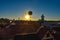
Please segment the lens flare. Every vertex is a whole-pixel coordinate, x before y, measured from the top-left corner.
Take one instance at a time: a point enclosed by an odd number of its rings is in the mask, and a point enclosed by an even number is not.
[[[27,14],[25,17],[26,20],[29,20],[30,18],[29,14],[28,16]]]

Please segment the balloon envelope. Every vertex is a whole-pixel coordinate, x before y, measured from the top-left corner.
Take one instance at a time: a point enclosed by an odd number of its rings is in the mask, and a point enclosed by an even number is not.
[[[32,15],[32,11],[29,11],[28,14],[31,15]]]

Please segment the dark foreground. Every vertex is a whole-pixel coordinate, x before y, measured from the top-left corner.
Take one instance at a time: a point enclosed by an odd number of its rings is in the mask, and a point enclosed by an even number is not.
[[[15,40],[40,40],[40,38],[36,35],[22,35],[24,36],[20,35],[16,35],[14,39]]]

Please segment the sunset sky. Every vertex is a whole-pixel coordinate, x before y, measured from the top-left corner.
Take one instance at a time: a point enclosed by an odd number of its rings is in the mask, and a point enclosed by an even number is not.
[[[32,17],[35,19],[40,19],[41,15],[44,14],[45,15],[45,19],[48,20],[60,20],[60,0],[0,0],[0,18],[10,18],[10,17],[15,19],[19,17],[19,18],[23,19],[22,18],[25,14],[27,11],[32,11],[33,13]]]

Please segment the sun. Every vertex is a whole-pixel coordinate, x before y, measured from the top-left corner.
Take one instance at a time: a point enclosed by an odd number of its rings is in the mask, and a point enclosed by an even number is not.
[[[29,15],[25,15],[25,19],[28,20],[30,19],[30,16]]]

